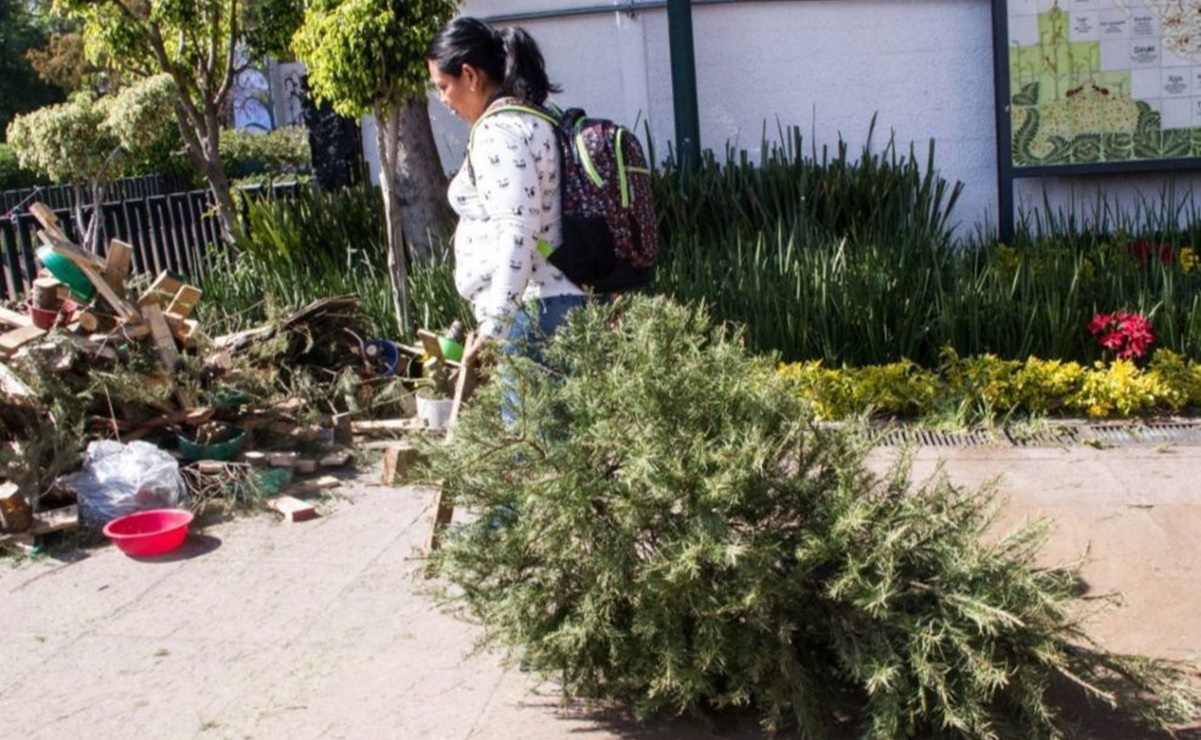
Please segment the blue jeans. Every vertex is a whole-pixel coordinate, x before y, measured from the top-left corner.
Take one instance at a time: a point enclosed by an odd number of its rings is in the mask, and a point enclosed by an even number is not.
[[[501,351],[510,356],[526,356],[540,364],[546,364],[543,352],[547,341],[565,322],[568,313],[573,309],[586,306],[590,300],[607,300],[607,296],[599,298],[582,295],[563,295],[536,300],[518,310],[515,314],[505,341],[501,343]],[[499,379],[502,385],[502,420],[507,427],[511,427],[519,416],[520,398],[513,378],[502,371]]]

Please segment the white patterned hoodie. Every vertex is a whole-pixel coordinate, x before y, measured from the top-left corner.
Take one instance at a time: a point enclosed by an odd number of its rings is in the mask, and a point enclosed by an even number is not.
[[[481,335],[496,338],[502,335],[517,308],[529,300],[565,295],[579,295],[584,292],[548,262],[535,248],[540,240],[556,247],[561,243],[560,154],[550,123],[529,114],[504,110],[479,119],[472,133],[469,156],[449,185],[449,200],[460,219],[455,234],[455,282],[458,293],[472,304]]]

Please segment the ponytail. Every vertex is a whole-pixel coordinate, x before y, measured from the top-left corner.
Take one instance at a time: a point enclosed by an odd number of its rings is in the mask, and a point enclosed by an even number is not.
[[[550,84],[545,68],[544,58],[534,39],[521,27],[507,27],[500,32],[505,58],[504,72],[502,86],[505,94],[533,104],[542,104],[551,92],[560,92],[560,87]]]
[[[468,64],[480,70],[491,80],[500,85],[504,94],[534,105],[541,105],[551,92],[560,92],[559,87],[550,83],[545,70],[544,58],[534,39],[521,27],[507,27],[498,32],[482,21],[468,17],[460,17],[450,22],[436,33],[427,50],[427,58],[435,63],[441,72],[457,77],[461,75],[463,65]]]

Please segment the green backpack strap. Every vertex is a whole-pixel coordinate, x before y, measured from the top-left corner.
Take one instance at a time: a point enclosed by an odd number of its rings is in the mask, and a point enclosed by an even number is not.
[[[516,112],[534,116],[550,123],[552,127],[557,127],[562,111],[552,103],[548,103],[551,113],[539,108],[512,103],[499,106],[486,110],[484,114],[474,122],[470,130],[467,157],[467,164],[469,177],[473,186],[476,181],[473,167],[471,163],[471,151],[473,144],[476,127],[487,118],[500,112]],[[544,239],[539,238],[534,249],[546,259],[556,248]]]
[[[510,104],[496,107],[488,110],[473,124],[469,133],[469,143],[468,152],[470,153],[471,146],[474,140],[474,136],[476,129],[485,119],[502,112],[517,112],[535,116],[544,120],[554,125],[558,125],[558,119],[550,113],[538,108],[516,104]],[[558,112],[557,107],[553,111]]]

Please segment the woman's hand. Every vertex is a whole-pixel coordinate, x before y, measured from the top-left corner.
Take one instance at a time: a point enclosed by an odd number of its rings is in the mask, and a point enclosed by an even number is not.
[[[480,354],[487,344],[491,344],[491,339],[484,335],[480,335],[473,333],[468,338],[461,362],[464,367],[468,367],[476,364]]]

